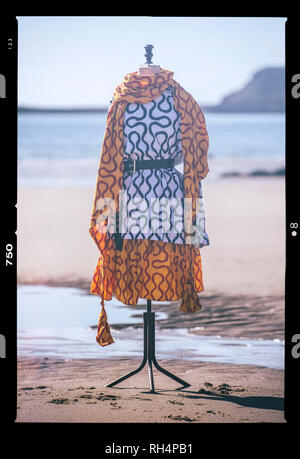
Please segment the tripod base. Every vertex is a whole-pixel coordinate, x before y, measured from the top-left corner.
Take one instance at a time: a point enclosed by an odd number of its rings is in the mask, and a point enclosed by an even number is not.
[[[144,327],[144,351],[143,360],[138,368],[109,383],[104,387],[112,387],[129,378],[142,370],[147,362],[148,366],[148,370],[150,387],[150,392],[155,392],[152,365],[153,364],[156,368],[158,370],[185,387],[189,387],[190,384],[163,368],[159,364],[156,359],[155,354],[155,312],[150,312],[151,304],[151,300],[147,300],[148,311],[143,313]]]

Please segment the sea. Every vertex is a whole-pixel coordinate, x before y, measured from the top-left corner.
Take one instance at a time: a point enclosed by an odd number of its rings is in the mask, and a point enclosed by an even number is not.
[[[17,285],[18,339],[18,356],[66,358],[114,358],[127,357],[142,358],[143,348],[142,313],[113,299],[110,303],[110,319],[115,343],[102,349],[95,341],[96,332],[94,328],[99,312],[99,299],[79,289],[64,287],[52,287],[44,285]],[[105,126],[106,113],[38,113],[18,113],[18,187],[21,194],[22,188],[59,187],[95,187]],[[280,113],[262,114],[237,113],[233,114],[205,113],[207,128],[210,140],[208,159],[210,171],[205,181],[226,180],[226,176],[261,175],[283,175],[285,167],[285,115]],[[156,337],[156,358],[182,358],[200,361],[255,365],[278,369],[284,369],[284,342],[277,339],[270,340],[239,338],[229,338],[218,336],[201,336],[192,329],[185,328],[174,330],[159,328]],[[163,313],[156,312],[156,322],[165,317]],[[139,305],[146,306],[146,300],[139,299]],[[183,172],[182,165],[177,165],[178,171]],[[139,322],[140,328],[134,328]]]
[[[106,113],[39,113],[20,113],[18,117],[18,185],[24,187],[71,187],[75,186],[86,187],[95,186],[97,173],[105,129]],[[281,113],[262,114],[236,113],[232,114],[214,113],[208,112],[205,116],[210,141],[208,159],[210,171],[205,180],[218,180],[226,174],[233,174],[237,175],[261,172],[271,174],[285,168],[285,115]],[[183,164],[176,166],[183,173]]]

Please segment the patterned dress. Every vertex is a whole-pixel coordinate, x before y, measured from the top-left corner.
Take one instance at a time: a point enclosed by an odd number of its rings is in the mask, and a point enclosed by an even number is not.
[[[99,257],[89,292],[101,296],[101,306],[96,339],[100,345],[105,346],[112,343],[104,302],[111,300],[113,296],[125,305],[136,305],[139,298],[157,301],[180,301],[180,312],[195,313],[203,309],[198,295],[204,288],[200,248],[209,243],[205,228],[205,219],[201,182],[209,172],[207,157],[209,141],[204,114],[194,98],[173,77],[173,72],[162,68],[160,73],[144,76],[133,72],[126,75],[114,92],[113,99],[108,112],[89,231],[99,250]],[[183,175],[175,168],[146,169],[132,173],[123,171],[122,162],[131,157],[146,160],[150,158],[156,160],[171,158],[178,164],[184,160]],[[111,212],[113,225],[103,220],[104,214],[103,202],[107,197]],[[121,225],[133,216],[133,224],[125,225]],[[120,228],[116,230],[114,223],[115,216]],[[190,215],[193,219],[194,228],[190,227]],[[164,209],[169,206],[170,213]]]
[[[184,244],[184,231],[183,174],[175,168],[144,169],[134,172],[123,172],[123,194],[126,207],[125,218],[120,219],[120,231],[122,239],[148,239],[178,244]],[[174,158],[176,166],[183,162],[181,135],[181,123],[180,114],[175,110],[172,91],[170,86],[156,99],[146,104],[131,103],[127,105],[124,115],[124,160],[133,159],[141,160]],[[209,245],[209,239],[205,229],[205,218],[201,182],[199,182],[201,200],[199,211],[197,232],[198,236],[198,247]]]

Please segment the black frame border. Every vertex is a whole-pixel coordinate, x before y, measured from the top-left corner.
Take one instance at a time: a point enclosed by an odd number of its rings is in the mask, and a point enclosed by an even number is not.
[[[201,16],[230,17],[278,17],[287,18],[285,26],[286,32],[286,65],[285,69],[286,81],[286,255],[285,287],[285,416],[286,424],[297,423],[299,398],[297,377],[300,366],[300,313],[297,301],[298,273],[297,261],[299,257],[300,221],[300,207],[297,201],[297,186],[299,181],[297,167],[297,146],[300,115],[300,62],[297,46],[299,38],[299,8],[295,1],[274,3],[270,9],[253,1],[246,11],[238,11],[237,7],[226,4],[226,8],[220,8],[217,15],[213,14],[214,7],[201,9]],[[0,335],[5,336],[6,348],[6,358],[0,358],[0,394],[6,394],[1,403],[2,420],[17,426],[22,425],[15,422],[17,411],[17,234],[17,132],[18,80],[18,26],[16,16],[0,17],[0,52],[1,56],[0,73],[6,78],[6,98],[0,98],[1,139],[4,165],[2,170],[1,191],[2,207],[2,248],[1,278],[3,285],[2,306],[0,310]],[[131,444],[144,442],[152,430],[156,439],[166,437],[160,425],[152,424],[134,425]],[[172,424],[172,438],[178,442],[180,437],[187,443],[186,437],[194,434],[198,435],[196,425]],[[106,439],[119,437],[119,443],[122,444],[122,438],[128,442],[129,436],[127,432],[118,429],[118,433],[107,434],[111,430],[108,424],[101,424],[101,437]],[[13,265],[6,266],[6,260],[13,260]],[[12,259],[6,257],[10,250],[13,255]],[[202,447],[195,444],[200,453]],[[226,432],[228,426],[221,424]],[[27,424],[22,424],[26,431]],[[140,431],[145,433],[139,437]],[[297,235],[293,236],[295,230]],[[239,14],[229,14],[234,12]],[[215,428],[217,424],[212,424]]]

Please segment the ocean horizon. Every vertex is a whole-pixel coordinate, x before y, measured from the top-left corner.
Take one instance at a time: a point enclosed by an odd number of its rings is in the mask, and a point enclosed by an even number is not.
[[[68,187],[72,186],[85,187],[91,187],[95,186],[105,127],[107,113],[70,113],[58,112],[52,113],[18,113],[18,185],[22,187]],[[205,180],[215,180],[227,176],[254,175],[284,175],[285,161],[285,113],[216,113],[206,112],[205,116],[210,142],[208,157],[210,172]],[[183,164],[176,166],[179,171],[183,173]]]

